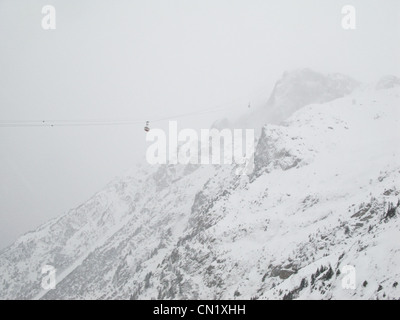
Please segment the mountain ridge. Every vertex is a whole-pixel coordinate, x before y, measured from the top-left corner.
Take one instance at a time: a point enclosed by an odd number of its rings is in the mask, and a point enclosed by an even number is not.
[[[390,81],[382,90],[353,91],[347,95],[326,102],[310,103],[297,110],[281,124],[268,124],[261,129],[256,149],[254,173],[248,177],[235,175],[236,166],[144,166],[133,173],[113,182],[82,205],[28,233],[0,253],[0,299],[48,299],[213,299],[258,298],[263,299],[344,298],[400,298],[399,290],[392,285],[399,279],[400,249],[397,244],[387,244],[379,239],[397,239],[399,234],[398,201],[400,194],[400,173],[398,120],[400,89]],[[340,269],[345,263],[356,267],[362,279],[370,283],[369,287],[358,281],[356,291],[341,289]],[[40,289],[41,267],[45,264],[55,265],[59,281],[55,290],[44,292]],[[375,269],[380,262],[390,277]],[[379,248],[383,261],[374,261]],[[389,203],[393,203],[394,213],[389,216]],[[361,256],[363,251],[371,253],[370,257]]]

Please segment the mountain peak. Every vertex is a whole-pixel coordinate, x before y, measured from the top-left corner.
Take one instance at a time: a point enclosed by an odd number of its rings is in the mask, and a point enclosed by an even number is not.
[[[269,116],[273,122],[280,122],[302,107],[314,103],[325,103],[349,94],[355,90],[358,86],[359,82],[345,75],[336,73],[334,74],[324,74],[316,72],[308,68],[294,70],[290,72],[286,71],[280,80],[278,80],[268,101],[266,109],[270,109]]]
[[[399,86],[400,86],[400,78],[397,77],[393,75],[388,75],[383,77],[377,82],[376,86],[376,90],[380,90],[393,88]]]
[[[243,127],[250,127],[258,129],[267,123],[273,123],[277,124],[285,120],[298,110],[307,105],[317,103],[325,103],[343,97],[352,93],[361,83],[348,76],[339,73],[327,74],[320,73],[308,68],[302,68],[289,71],[285,71],[282,76],[276,83],[268,100],[265,104],[257,109],[251,114],[238,121],[237,126]]]

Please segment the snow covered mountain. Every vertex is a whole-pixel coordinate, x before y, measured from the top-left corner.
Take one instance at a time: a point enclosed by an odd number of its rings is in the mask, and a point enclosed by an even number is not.
[[[232,126],[236,127],[259,128],[266,123],[278,124],[287,118],[302,107],[314,103],[322,103],[331,101],[335,99],[343,97],[351,93],[360,86],[359,82],[347,76],[340,74],[325,74],[319,73],[307,68],[290,71],[285,72],[275,85],[271,94],[267,102],[249,115],[240,119]]]
[[[344,76],[322,76],[307,69],[299,72],[285,74],[275,87],[264,114],[276,114],[281,124],[267,124],[261,127],[255,154],[255,168],[251,176],[236,176],[234,165],[170,165],[158,166],[142,165],[124,177],[114,181],[81,206],[21,237],[11,246],[0,253],[0,299],[260,299],[400,299],[400,202],[400,86],[395,77],[384,78],[374,87],[360,87],[358,83]],[[42,265],[53,265],[57,270],[57,285],[54,290],[42,291]],[[355,271],[355,289],[345,288],[342,283],[347,275],[345,266],[353,266]],[[270,121],[257,111],[253,117],[265,124]]]

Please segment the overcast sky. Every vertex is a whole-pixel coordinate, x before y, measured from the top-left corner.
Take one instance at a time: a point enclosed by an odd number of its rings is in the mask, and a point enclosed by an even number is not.
[[[248,101],[260,101],[267,98],[274,83],[285,70],[306,67],[325,72],[342,72],[362,81],[374,81],[384,74],[400,75],[400,0],[325,1],[315,0],[149,0],[133,1],[67,0],[61,1],[15,0],[0,0],[0,120],[123,120],[148,119],[194,112],[220,106],[233,106],[227,114],[245,112]],[[83,202],[116,176],[122,173],[144,157],[145,145],[143,124],[122,127],[0,128],[0,249],[9,244],[19,235]],[[208,127],[213,120],[224,115],[221,111],[213,114],[178,119],[180,127]],[[341,8],[347,4],[354,5],[357,11],[357,30],[343,30]],[[56,8],[56,30],[43,30],[41,9],[48,3]]]

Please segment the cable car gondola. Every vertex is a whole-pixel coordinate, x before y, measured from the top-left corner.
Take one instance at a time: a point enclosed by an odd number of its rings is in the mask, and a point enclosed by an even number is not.
[[[146,126],[145,124],[144,130],[145,132],[149,132],[150,130],[149,125],[149,121],[146,121]]]

